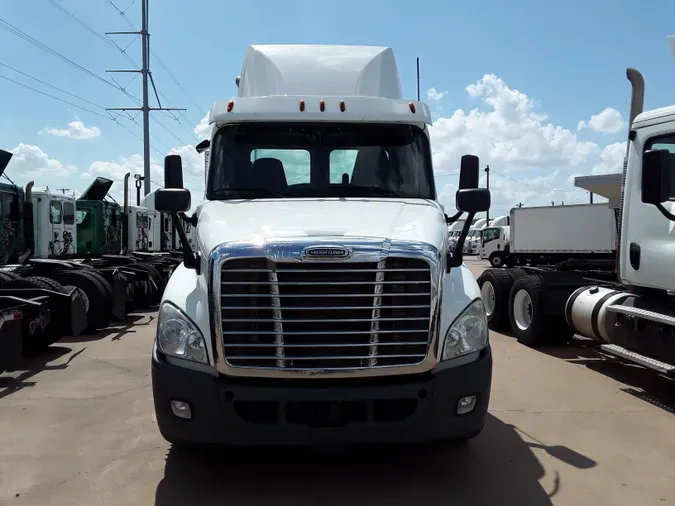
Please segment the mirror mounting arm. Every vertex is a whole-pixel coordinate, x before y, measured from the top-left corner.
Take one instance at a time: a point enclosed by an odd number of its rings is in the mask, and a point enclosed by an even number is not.
[[[190,246],[188,242],[187,237],[179,218],[179,213],[170,213],[174,222],[182,244],[184,262],[185,268],[194,269],[199,276],[200,272],[201,265],[199,253],[195,254]]]
[[[463,261],[463,247],[471,225],[476,213],[468,213],[461,232],[453,251],[448,251],[446,262],[446,273],[450,273],[452,268],[461,266]]]
[[[461,211],[456,213],[452,216],[445,215],[446,226],[454,223],[460,218],[463,213]]]
[[[662,204],[663,203],[658,203],[653,205],[661,212],[661,214],[669,220],[675,222],[675,215],[673,214],[665,208]]]

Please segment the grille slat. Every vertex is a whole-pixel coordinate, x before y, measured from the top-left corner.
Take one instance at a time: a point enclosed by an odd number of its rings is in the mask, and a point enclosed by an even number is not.
[[[224,263],[221,274],[221,301],[222,335],[225,360],[233,367],[296,370],[342,370],[413,365],[423,361],[428,351],[431,305],[431,282],[429,265],[422,259],[390,257],[379,262],[272,262],[262,258],[231,259]]]

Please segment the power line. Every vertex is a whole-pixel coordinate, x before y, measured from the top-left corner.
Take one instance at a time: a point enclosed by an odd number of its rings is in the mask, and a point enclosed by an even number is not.
[[[103,41],[123,54],[130,62],[134,66],[134,70],[140,70],[134,60],[130,57],[126,51],[130,44],[126,48],[122,48],[116,44],[113,40],[98,32],[89,25],[67,9],[59,4],[56,0],[47,0],[53,5],[99,39]],[[124,87],[112,79],[124,93],[131,98],[138,104],[141,102],[136,99],[127,93],[126,89],[137,76]],[[180,122],[180,118],[177,118],[169,113],[170,117],[176,121],[184,130],[195,137],[194,133],[190,131],[184,124]],[[178,138],[165,126],[158,121],[158,123],[168,132],[175,137],[183,144],[187,144],[183,140]],[[160,91],[159,94],[170,100]],[[134,0],[127,9],[135,3]],[[153,74],[149,73],[151,80]],[[137,35],[134,40],[139,37]],[[166,112],[164,109],[162,112]]]
[[[173,73],[169,69],[159,56],[154,51],[150,50],[150,54],[154,57],[160,67],[162,67],[167,74],[173,81],[176,85],[195,106],[200,113],[206,116],[206,113],[203,109],[180,83]],[[125,21],[130,28],[136,31],[136,29],[132,21],[126,16],[125,11],[120,10],[112,0],[105,0],[105,2],[111,6]]]
[[[42,50],[70,65],[93,78],[117,89],[121,89],[122,88],[105,79],[86,68],[78,64],[61,53],[46,45],[24,32],[0,17],[0,27],[19,37]]]
[[[119,117],[113,117],[101,114],[88,108],[82,106],[56,96],[37,89],[25,84],[4,76],[0,75],[0,78],[39,94],[93,114],[104,119],[110,120],[115,123],[137,139],[143,141],[143,138],[118,121]],[[92,105],[105,111],[104,107],[98,104],[89,101],[77,95],[50,84],[47,82],[11,67],[0,63],[0,64],[36,81],[59,91],[67,94]],[[172,149],[171,147],[152,134],[151,135],[154,139],[161,144],[168,150]],[[131,116],[127,118],[123,117],[141,128],[141,125]],[[203,174],[196,173],[186,168],[189,173],[196,177],[201,178]],[[153,150],[162,156],[166,154],[153,147]],[[190,162],[186,160],[188,164],[198,170],[200,169]]]
[[[95,115],[101,117],[105,119],[113,119],[108,116],[106,116],[90,109],[86,108],[74,103],[39,90],[19,82],[7,77],[0,75],[0,79],[5,79],[3,80],[9,81],[25,88],[43,95],[67,104]]]

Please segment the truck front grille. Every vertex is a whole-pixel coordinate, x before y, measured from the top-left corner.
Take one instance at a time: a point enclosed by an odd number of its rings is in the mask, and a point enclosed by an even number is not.
[[[426,355],[430,339],[431,293],[430,267],[425,260],[397,257],[390,257],[377,263],[335,262],[272,262],[264,258],[232,259],[224,263],[221,274],[221,310],[224,356],[228,364],[235,367],[295,370],[307,369],[334,370],[412,365],[422,362]]]

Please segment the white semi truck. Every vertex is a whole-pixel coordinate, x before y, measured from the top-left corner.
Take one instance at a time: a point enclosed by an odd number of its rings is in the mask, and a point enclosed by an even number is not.
[[[456,215],[447,218],[436,196],[429,139],[430,111],[424,103],[403,99],[393,52],[388,47],[263,45],[249,47],[238,79],[238,97],[215,103],[210,113],[213,135],[197,147],[210,150],[205,199],[196,209],[197,237],[195,251],[185,248],[185,259],[170,278],[160,305],[152,362],[153,397],[159,431],[173,444],[224,443],[240,445],[390,442],[453,439],[466,440],[478,434],[484,425],[490,394],[492,362],[485,311],[476,280],[462,261],[462,246],[474,215],[489,208],[490,191],[478,187],[478,157],[462,157]],[[177,214],[190,208],[190,191],[183,189],[181,158],[172,154],[165,159],[165,188],[155,192],[155,208],[172,214],[180,236],[185,234]],[[466,212],[465,228],[454,250],[448,247],[447,226]]]
[[[479,279],[485,299],[491,328],[510,328],[522,343],[532,345],[569,338],[574,333],[599,340],[602,352],[644,366],[665,375],[675,376],[675,270],[671,267],[675,247],[675,106],[643,112],[644,82],[642,75],[635,69],[627,69],[627,75],[632,87],[628,142],[623,174],[576,178],[575,184],[607,199],[609,208],[615,210],[616,231],[606,229],[610,221],[607,211],[603,212],[604,232],[599,238],[593,238],[601,252],[586,251],[578,255],[567,254],[565,260],[557,263],[508,269],[487,269]],[[619,239],[613,244],[606,238],[610,235]],[[511,236],[511,248],[519,240]],[[578,221],[576,226],[583,228],[585,223]]]

